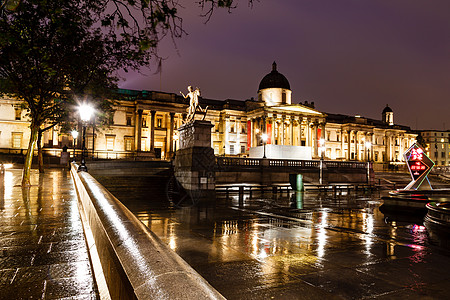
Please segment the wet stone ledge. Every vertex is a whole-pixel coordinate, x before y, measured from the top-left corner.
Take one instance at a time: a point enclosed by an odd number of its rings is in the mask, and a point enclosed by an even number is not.
[[[88,222],[92,231],[98,253],[110,294],[112,299],[225,299],[216,290],[182,259],[166,245],[160,241],[158,237],[145,226],[116,198],[102,186],[87,172],[77,172],[78,165],[72,164],[71,171],[79,197],[81,214]]]

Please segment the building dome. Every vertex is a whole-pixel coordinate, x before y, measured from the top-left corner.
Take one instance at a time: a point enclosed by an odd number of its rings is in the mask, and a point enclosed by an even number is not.
[[[382,114],[384,114],[388,112],[393,112],[393,111],[388,105],[387,103],[386,106],[383,110]]]
[[[290,86],[289,82],[285,76],[277,71],[277,65],[274,61],[272,67],[272,71],[268,74],[264,76],[259,85],[259,90],[271,88],[280,88],[290,90]]]

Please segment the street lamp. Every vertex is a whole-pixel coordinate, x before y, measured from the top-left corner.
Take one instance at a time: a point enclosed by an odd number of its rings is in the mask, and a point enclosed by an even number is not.
[[[87,172],[87,167],[85,163],[85,153],[86,145],[85,147],[86,141],[86,136],[85,138],[86,132],[86,124],[94,113],[94,109],[88,104],[84,103],[83,104],[79,106],[79,111],[80,117],[82,121],[82,148],[81,159],[81,163],[78,169],[78,171],[83,171]]]
[[[261,135],[263,142],[263,158],[266,158],[266,144],[268,137],[268,136],[265,132],[263,135],[262,133],[262,137]]]
[[[75,155],[75,148],[76,140],[78,136],[78,131],[74,130],[73,131],[72,129],[71,134],[73,138],[73,162],[77,161],[75,159],[76,156]]]

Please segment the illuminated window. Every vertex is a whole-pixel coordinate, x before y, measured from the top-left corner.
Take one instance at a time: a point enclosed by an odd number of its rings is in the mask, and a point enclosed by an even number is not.
[[[142,126],[143,128],[147,128],[147,119],[144,115],[144,117],[142,117]]]
[[[93,147],[93,138],[91,134],[90,136],[86,136],[86,149],[92,149]]]
[[[162,127],[162,117],[158,117],[157,120],[157,127],[160,128]]]
[[[234,145],[232,144],[230,144],[230,154],[235,154],[234,151]]]
[[[115,136],[113,135],[107,135],[106,138],[106,150],[108,151],[112,151],[114,150],[114,146]]]
[[[444,138],[441,138],[441,142],[444,143]]]
[[[146,137],[142,137],[141,140],[141,151],[146,151]]]
[[[124,142],[124,150],[127,151],[132,151],[133,147],[133,138],[129,137],[125,137]]]
[[[12,148],[21,148],[22,143],[22,139],[23,133],[21,132],[13,132],[12,135]]]

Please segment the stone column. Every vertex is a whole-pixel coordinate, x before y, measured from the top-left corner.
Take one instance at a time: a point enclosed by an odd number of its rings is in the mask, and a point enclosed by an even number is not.
[[[143,111],[142,109],[138,109],[137,112],[135,126],[135,148],[137,152],[140,152],[141,150],[141,143],[142,125],[142,115]]]
[[[290,122],[290,143],[289,143],[292,147],[294,144],[294,135],[293,133],[294,127],[293,123],[294,121],[291,117]]]
[[[313,157],[317,158],[318,156],[318,127],[317,123],[313,123],[313,134],[312,138],[313,148]]]
[[[175,113],[171,112],[169,113],[170,117],[169,134],[169,154],[171,158],[173,154],[173,135],[174,121],[174,117]]]
[[[283,114],[281,121],[281,135],[280,133],[281,139],[280,144],[283,145],[285,145],[285,117]]]
[[[307,147],[311,147],[311,138],[310,134],[311,136],[310,120],[308,117],[306,120],[306,131],[305,129],[306,136],[306,140],[305,144]]]
[[[348,138],[347,142],[348,146],[348,151],[347,160],[351,161],[351,138],[353,131],[354,130],[348,130]]]
[[[151,114],[150,131],[150,151],[153,152],[154,152],[155,134],[154,128],[155,126],[155,117],[156,111],[153,111],[152,109]]]
[[[358,131],[355,131],[355,160],[359,160],[359,146],[358,135]]]
[[[225,116],[224,119],[224,145],[225,147],[223,151],[225,156],[227,148],[229,149],[229,116]]]
[[[344,139],[344,135],[346,132],[346,131],[341,129],[340,131],[341,141],[341,157],[345,158],[344,154],[345,154],[344,148],[345,144]]]

